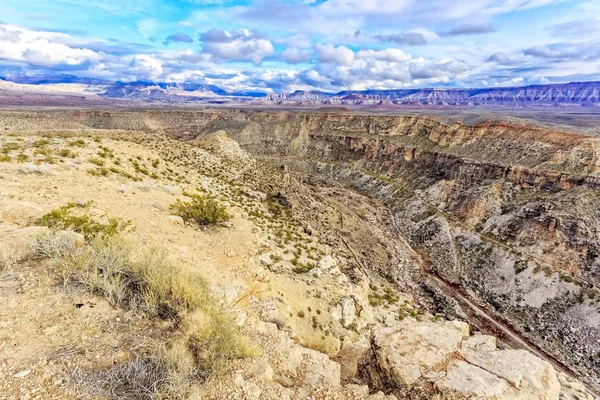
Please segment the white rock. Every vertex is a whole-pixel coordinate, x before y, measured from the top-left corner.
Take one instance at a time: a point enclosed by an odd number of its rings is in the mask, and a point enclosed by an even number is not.
[[[348,328],[352,325],[355,320],[356,316],[356,304],[354,298],[348,296],[341,299],[340,303],[341,311],[341,322],[344,327]]]
[[[179,225],[184,225],[184,221],[182,218],[182,217],[175,215],[171,215],[167,218],[172,222]]]
[[[32,371],[29,369],[18,372],[12,376],[15,378],[24,378],[30,375]]]
[[[377,371],[385,381],[392,382],[399,387],[409,387],[422,378],[429,380],[440,394],[485,400],[501,399],[506,400],[558,400],[561,387],[555,370],[549,363],[524,350],[497,350],[495,337],[483,335],[469,337],[469,325],[458,321],[422,322],[406,319],[399,328],[385,328],[374,331],[371,340],[372,347],[376,349],[375,360]]]

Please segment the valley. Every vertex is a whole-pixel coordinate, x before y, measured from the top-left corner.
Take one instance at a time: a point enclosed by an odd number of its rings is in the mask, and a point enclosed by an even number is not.
[[[208,377],[199,390],[202,399],[242,391],[241,398],[325,398],[414,399],[429,398],[594,399],[600,389],[600,215],[600,139],[579,129],[561,130],[547,123],[523,123],[523,119],[469,121],[457,115],[430,114],[394,115],[348,112],[223,109],[215,110],[167,109],[32,109],[0,111],[0,127],[7,160],[1,163],[3,202],[1,231],[7,244],[13,230],[30,229],[33,219],[67,201],[94,200],[97,212],[131,219],[137,228],[130,235],[142,242],[168,237],[169,247],[187,267],[208,277],[212,289],[238,320],[241,332],[259,345],[259,357],[233,361],[234,367],[221,378]],[[192,190],[212,194],[230,208],[234,220],[212,232],[170,222],[168,203],[189,198]],[[16,301],[10,283],[22,271],[5,275],[0,293]],[[43,283],[44,266],[20,261],[11,268],[32,270]],[[79,137],[84,143],[73,158],[58,156]],[[94,153],[111,154],[99,146],[110,147],[116,155],[100,161]],[[49,140],[47,154],[33,149],[42,140]],[[293,359],[296,366],[289,371],[284,360]],[[59,290],[50,284],[42,290]]]

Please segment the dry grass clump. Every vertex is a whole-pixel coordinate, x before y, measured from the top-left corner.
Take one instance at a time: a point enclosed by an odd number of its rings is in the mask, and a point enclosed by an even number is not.
[[[204,377],[221,372],[226,366],[229,361],[255,355],[255,351],[239,334],[238,329],[230,315],[226,313],[220,312],[218,308],[214,308],[207,313],[196,313],[196,319],[191,321],[188,328],[186,344],[189,351],[195,364],[199,369]],[[202,321],[198,321],[198,315],[200,315]]]
[[[146,400],[187,400],[193,397],[194,392],[198,390],[196,384],[201,381],[202,377],[188,351],[184,346],[178,345],[168,348],[162,345],[153,344],[142,350],[142,354],[136,354],[126,363],[116,366],[112,369],[88,376],[81,377],[83,381],[93,379],[94,385],[108,398],[118,400],[123,399]]]
[[[191,201],[186,202],[178,200],[172,207],[176,215],[180,216],[186,223],[194,223],[200,225],[212,225],[224,222],[233,218],[228,213],[226,207],[220,203],[215,199],[211,197],[194,194],[187,194],[187,196],[191,198]]]
[[[161,397],[167,384],[167,393],[185,392],[181,386],[189,387],[191,377],[202,378],[221,371],[230,360],[250,356],[252,352],[230,316],[218,305],[210,293],[206,281],[196,273],[188,272],[169,260],[167,252],[162,249],[136,246],[119,235],[97,237],[86,247],[59,260],[56,267],[65,284],[71,283],[80,285],[90,292],[106,298],[113,306],[140,312],[148,316],[173,321],[181,331],[179,337],[168,350],[157,355],[145,356],[141,359],[134,359],[127,365],[119,367],[119,371],[108,371],[124,383],[128,390],[139,391],[137,398],[127,391],[126,398],[154,399],[171,398],[187,398],[176,396]],[[151,375],[142,377],[143,371]],[[177,357],[173,357],[174,350],[178,352]]]
[[[185,273],[168,260],[166,251],[155,248],[135,249],[133,245],[118,235],[103,235],[97,237],[86,247],[80,251],[63,258],[58,262],[59,272],[65,283],[73,282],[83,285],[88,291],[106,298],[112,305],[128,309],[140,310],[152,316],[158,316],[164,319],[176,318],[182,312],[194,310],[210,302],[206,283],[200,276]]]
[[[58,232],[49,231],[32,238],[27,245],[26,256],[28,259],[35,260],[54,258],[62,258],[74,253],[82,243],[78,243],[75,232],[62,231]]]
[[[69,146],[74,147],[79,147],[81,148],[86,147],[87,144],[86,144],[85,140],[81,139],[76,139],[78,140],[74,140],[68,143]]]
[[[121,232],[127,229],[131,226],[131,221],[127,221],[117,218],[108,218],[107,222],[98,221],[86,214],[80,215],[75,215],[72,211],[78,207],[76,203],[69,203],[44,215],[35,222],[38,225],[44,226],[57,231],[70,230],[84,235],[86,239],[92,239],[100,235],[107,236],[111,236]]]
[[[4,251],[0,250],[0,272],[1,272],[8,268],[9,264],[9,258],[5,253]]]
[[[69,149],[60,149],[57,153],[60,157],[67,158],[75,158],[77,155],[77,153]]]

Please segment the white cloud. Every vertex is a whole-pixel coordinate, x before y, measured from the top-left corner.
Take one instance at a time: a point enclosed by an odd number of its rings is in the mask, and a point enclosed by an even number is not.
[[[287,44],[289,47],[306,48],[311,47],[312,43],[311,39],[307,36],[299,33],[292,36],[282,41],[282,42]]]
[[[225,61],[251,61],[255,64],[261,64],[265,57],[275,54],[273,44],[261,34],[256,32],[243,29],[231,32],[214,28],[201,34],[199,39],[203,42],[202,53],[211,55],[217,59]]]
[[[139,77],[143,77],[147,79],[156,79],[160,77],[163,73],[163,69],[161,61],[153,56],[149,55],[141,54],[133,57],[131,64],[131,72]]]
[[[60,34],[33,31],[11,25],[0,25],[0,59],[46,66],[62,65],[61,64],[73,66],[80,65],[85,63],[98,61],[103,57],[102,53],[96,52],[92,50],[83,48],[74,48],[53,40],[53,38]]]
[[[291,64],[296,64],[310,61],[312,58],[312,54],[310,50],[305,50],[294,47],[289,47],[279,54],[279,58],[284,61]]]
[[[355,55],[352,50],[345,46],[340,46],[336,47],[330,44],[324,44],[318,43],[313,47],[318,56],[319,62],[324,63],[334,63],[342,65],[350,65],[354,60]]]
[[[356,58],[363,59],[369,58],[380,61],[398,62],[409,61],[412,57],[411,55],[399,49],[390,48],[383,50],[361,50],[356,53]]]

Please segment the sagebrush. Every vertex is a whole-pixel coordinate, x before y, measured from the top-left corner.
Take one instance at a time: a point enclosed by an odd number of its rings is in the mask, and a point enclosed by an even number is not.
[[[215,199],[211,197],[194,194],[188,194],[192,201],[186,201],[178,200],[172,207],[176,215],[180,216],[186,223],[194,223],[200,225],[212,225],[224,222],[229,220],[233,217],[228,213],[226,207],[220,203]]]
[[[123,220],[119,218],[108,218],[106,222],[99,221],[86,214],[77,215],[72,211],[78,207],[76,203],[69,203],[51,211],[35,221],[36,225],[45,226],[56,231],[65,230],[70,230],[84,235],[86,239],[92,239],[99,236],[112,236],[125,230],[131,226],[131,222]]]

